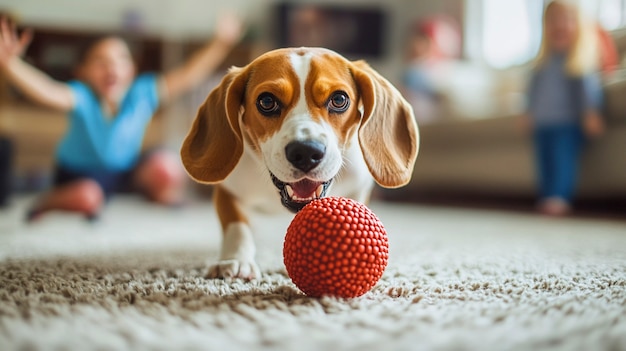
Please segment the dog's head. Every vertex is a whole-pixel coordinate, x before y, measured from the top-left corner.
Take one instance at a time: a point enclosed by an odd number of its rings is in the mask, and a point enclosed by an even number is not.
[[[217,87],[211,92],[200,109],[181,150],[182,161],[190,176],[201,183],[218,183],[225,179],[238,163],[246,145],[262,159],[274,184],[279,190],[282,202],[288,209],[296,212],[313,199],[324,196],[326,190],[345,162],[344,155],[356,132],[363,156],[373,178],[383,187],[398,187],[409,183],[418,149],[419,136],[411,107],[394,87],[363,61],[352,62],[329,50],[317,48],[278,49],[267,53],[242,68],[232,68]],[[251,174],[251,178],[261,175]]]

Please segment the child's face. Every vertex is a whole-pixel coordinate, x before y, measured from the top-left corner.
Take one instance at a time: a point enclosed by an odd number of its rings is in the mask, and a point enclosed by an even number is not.
[[[133,80],[135,73],[135,68],[128,45],[122,40],[117,38],[106,38],[94,45],[89,51],[78,69],[78,77],[90,86],[100,98],[117,101],[121,98]]]
[[[578,28],[578,22],[576,10],[565,5],[556,3],[546,11],[545,26],[547,45],[552,51],[559,52],[567,52],[574,44],[576,39]]]
[[[418,58],[423,58],[428,57],[430,53],[433,45],[430,39],[423,35],[416,34],[410,39],[409,46],[409,55],[411,59]]]

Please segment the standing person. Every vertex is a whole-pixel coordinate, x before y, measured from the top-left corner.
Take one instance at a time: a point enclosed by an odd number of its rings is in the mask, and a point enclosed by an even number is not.
[[[421,20],[410,28],[406,45],[406,51],[405,66],[402,74],[403,92],[413,107],[419,122],[430,122],[440,118],[442,105],[445,101],[445,82],[450,79],[452,64],[460,55],[460,33],[456,24],[452,19],[441,15]]]
[[[599,113],[601,106],[602,92],[598,72],[598,61],[595,30],[584,21],[577,7],[570,2],[555,0],[548,4],[544,13],[542,43],[528,88],[528,105],[526,123],[533,132],[539,187],[539,210],[545,214],[557,216],[567,214],[570,210],[577,180],[579,157],[584,145],[585,137],[599,136],[604,131],[604,123]]]
[[[14,24],[0,17],[0,73],[28,98],[47,107],[68,113],[69,122],[68,130],[56,150],[56,165],[53,188],[39,199],[26,218],[32,220],[51,210],[62,210],[82,213],[88,218],[95,218],[110,195],[116,191],[136,190],[157,203],[172,205],[180,202],[185,177],[176,155],[162,150],[141,155],[142,141],[149,122],[159,106],[172,100],[198,85],[217,68],[241,37],[242,25],[238,18],[229,15],[221,17],[216,28],[215,37],[181,66],[162,74],[146,73],[136,76],[136,68],[127,43],[119,37],[111,36],[95,40],[82,54],[76,68],[77,79],[66,83],[57,81],[20,59],[32,35],[27,31],[18,36]]]

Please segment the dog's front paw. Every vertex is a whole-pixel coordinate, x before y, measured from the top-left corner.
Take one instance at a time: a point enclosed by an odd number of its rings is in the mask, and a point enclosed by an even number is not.
[[[228,259],[226,260],[222,260],[211,266],[207,274],[207,278],[218,279],[239,278],[248,280],[259,279],[261,275],[258,265],[253,261],[233,259]]]
[[[239,223],[235,222],[228,225],[225,232],[222,244],[222,248],[219,261],[210,267],[207,276],[209,278],[240,278],[248,280],[260,278],[260,271],[254,259],[255,253],[255,247],[251,231],[246,223]]]

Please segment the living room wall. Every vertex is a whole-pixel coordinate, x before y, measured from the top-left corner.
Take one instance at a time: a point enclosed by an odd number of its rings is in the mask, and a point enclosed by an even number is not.
[[[123,29],[136,30],[170,39],[180,39],[191,40],[209,37],[218,14],[227,11],[235,11],[246,18],[257,38],[271,42],[271,23],[268,23],[279,0],[232,0],[226,1],[186,0],[110,0],[106,1],[64,0],[47,1],[35,0],[0,0],[0,9],[14,13],[23,24],[50,27],[59,27],[72,29],[115,30]],[[394,80],[399,76],[398,67],[402,61],[405,32],[410,23],[416,19],[433,14],[444,12],[451,13],[456,16],[461,16],[463,0],[427,1],[403,0],[389,0],[382,2],[375,0],[344,0],[339,4],[335,1],[291,0],[290,4],[310,3],[349,6],[379,6],[387,13],[389,23],[385,55],[378,59],[370,59],[371,63],[384,74]]]

